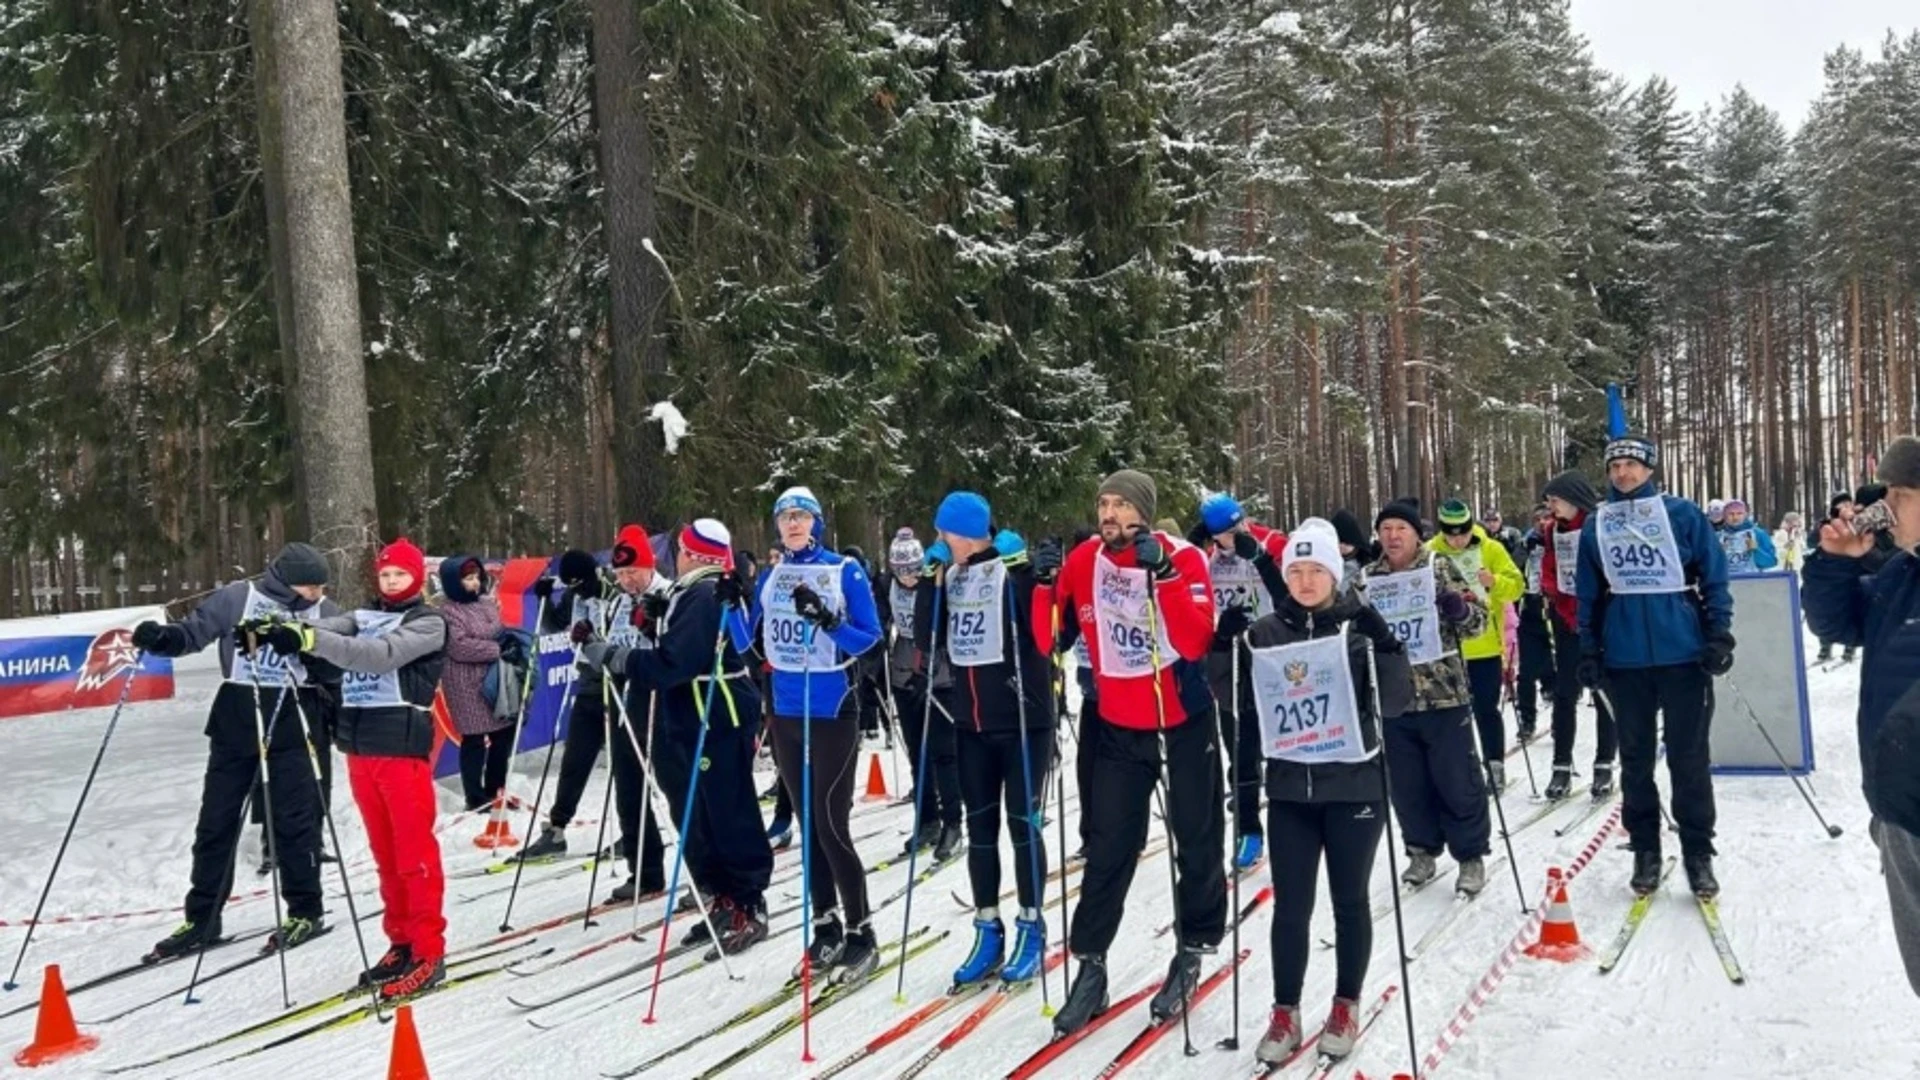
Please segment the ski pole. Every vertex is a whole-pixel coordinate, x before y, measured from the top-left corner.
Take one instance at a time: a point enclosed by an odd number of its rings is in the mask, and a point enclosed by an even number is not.
[[[1508,862],[1522,909],[1522,914],[1529,914],[1531,910],[1519,874],[1502,802],[1501,793],[1493,789],[1491,763],[1481,761],[1483,775],[1487,780],[1495,814],[1499,822],[1500,834],[1507,851]],[[1473,752],[1478,756],[1478,739],[1473,737]],[[1472,724],[1471,716],[1467,723]]]
[[[888,726],[888,747],[893,768],[892,773],[896,786],[901,775],[900,764],[900,745],[904,740],[903,728],[899,720],[898,707],[893,690],[890,663],[893,643],[890,639],[887,645],[889,657],[887,664],[883,665],[881,679],[884,708]],[[897,635],[897,625],[892,632]]]
[[[578,673],[574,666],[580,661],[579,647],[575,645],[568,668],[573,677],[569,681],[562,700],[554,715],[554,724],[533,802],[529,808],[529,820],[525,830],[527,836],[531,839],[538,824],[538,818],[555,750],[561,741],[562,720],[570,724],[579,681]],[[524,850],[516,861],[514,876],[499,931],[505,933],[511,930],[510,918],[527,862]]]
[[[1032,887],[1032,910],[1040,917],[1044,907],[1043,854],[1040,850],[1043,832],[1043,806],[1035,802],[1032,761],[1034,748],[1029,736],[1024,679],[1025,655],[1020,637],[1017,597],[1009,574],[1006,585],[1009,644],[1012,652],[1021,752],[1022,775],[1029,865]],[[1042,1016],[1050,1017],[1055,1014],[1043,968],[1039,974],[1043,1000]],[[1043,934],[1041,958],[1044,966],[1045,939]],[[1041,789],[1044,796],[1044,775]]]
[[[1160,801],[1168,841],[1171,893],[1177,939],[1176,951],[1184,946],[1178,875],[1179,849],[1176,824],[1171,811],[1171,765],[1167,739],[1166,710],[1161,677],[1161,658],[1158,646],[1159,623],[1156,597],[1152,575],[1148,572],[1146,584],[1146,607],[1149,621],[1148,642],[1156,715],[1156,731],[1161,786]],[[1182,992],[1181,1013],[1185,1055],[1191,1057],[1199,1055],[1192,1042],[1187,993]]]
[[[1537,799],[1540,794],[1531,760],[1531,743],[1527,741],[1520,741],[1520,749],[1529,784],[1530,795]],[[1518,721],[1517,704],[1516,702],[1516,726]]]
[[[1062,938],[1062,973],[1063,1003],[1070,991],[1070,974],[1071,950],[1067,948],[1069,936],[1068,893],[1066,881],[1069,856],[1066,849],[1064,745],[1059,734],[1064,716],[1063,704],[1066,691],[1064,658],[1057,648],[1060,625],[1059,607],[1050,603],[1049,610],[1052,639],[1057,645],[1052,655],[1052,677],[1055,681],[1050,703],[1054,726],[1056,784],[1056,815],[1059,839],[1059,858],[1061,862],[1060,887],[1060,915]],[[1076,740],[1076,758],[1079,747]]]
[[[1411,991],[1411,985],[1396,848],[1388,796],[1392,789],[1391,775],[1386,748],[1374,643],[1369,637],[1366,648],[1371,699],[1378,741],[1376,751],[1379,760],[1382,785],[1381,813],[1387,844],[1390,876],[1393,884],[1392,897],[1399,963],[1402,979],[1401,986],[1412,1077],[1421,1075]]]
[[[1230,809],[1235,812],[1236,819],[1241,758],[1242,710],[1239,695],[1239,664],[1244,635],[1237,635],[1230,642],[1230,680],[1228,696],[1232,706],[1234,747],[1232,753],[1228,755],[1229,793],[1223,815]],[[1237,1052],[1240,1042],[1240,965],[1236,963],[1232,970],[1233,1029],[1231,1035],[1217,1044],[1218,1049]],[[1239,912],[1241,899],[1241,874],[1237,865],[1232,875],[1232,911]],[[1240,937],[1239,920],[1235,919],[1232,925],[1232,953],[1236,958],[1240,952]]]
[[[608,820],[611,815],[612,799],[617,782],[613,758],[617,750],[613,737],[615,712],[609,699],[624,696],[613,694],[610,675],[603,671],[601,677],[601,693],[603,716],[603,742],[608,762],[608,780],[603,796],[603,806],[598,825],[593,857],[591,861],[588,887],[582,913],[583,932],[599,925],[592,920],[593,901],[601,862],[600,852],[604,851]],[[625,712],[623,703],[620,710],[624,718]],[[638,895],[636,882],[636,909]]]
[[[654,809],[652,800],[658,788],[654,770],[648,767],[643,770],[642,792],[631,827],[637,845],[644,846],[643,830],[648,816]],[[650,763],[650,755],[654,748],[659,696],[657,692],[649,694],[645,743],[635,743],[636,758],[645,765]],[[639,936],[640,905],[638,901],[638,887],[636,883],[636,901],[632,906],[630,934],[637,940]],[[624,697],[619,700],[623,721],[631,741],[633,735],[630,711],[625,708]],[[670,896],[678,890],[668,890]],[[676,838],[676,845],[682,842]]]
[[[252,692],[258,749],[260,786],[267,824],[264,837],[265,856],[272,865],[272,894],[276,932],[284,934],[285,924],[282,913],[282,871],[275,849],[274,836],[277,826],[270,786],[269,743],[273,729],[262,717],[259,685],[256,672],[250,662],[248,669]],[[291,1008],[286,959],[287,944],[283,939],[275,950],[278,955],[284,1008]],[[274,721],[276,725],[286,694],[286,687],[283,683],[275,700]],[[201,957],[208,941],[203,933]],[[223,905],[227,898],[223,895],[218,902]],[[241,831],[245,829],[243,817]]]
[[[535,670],[538,666],[536,645],[534,655],[529,657],[522,683],[521,701],[516,714],[509,745],[508,768],[500,788],[496,793],[496,805],[504,817],[507,795],[510,784],[512,758],[518,754],[519,743],[533,693],[533,678]]]
[[[799,809],[801,817],[803,925],[802,998],[803,1062],[812,1063],[815,1059],[811,1049],[812,975],[811,962],[812,927],[811,892],[812,873],[811,868],[812,813],[811,702],[812,649],[817,625],[808,620],[802,643],[803,715],[802,719],[801,802]]]
[[[145,655],[145,650],[136,650],[133,662],[94,758],[44,884],[11,972],[3,988],[9,992],[18,988],[17,977],[27,951],[38,925],[53,884],[98,772]]]
[[[358,949],[363,963],[363,975],[367,980],[375,1014],[384,1021],[378,986],[371,978],[372,965],[360,924],[343,850],[340,843],[329,801],[326,797],[320,760],[312,738],[312,731],[296,693],[293,702],[315,785],[315,790],[334,850],[340,857],[336,863],[342,882],[345,900]]]
[[[928,768],[927,757],[934,699],[933,672],[936,661],[941,623],[939,607],[945,590],[937,577],[932,582],[932,616],[928,648],[925,653],[926,663],[922,732],[917,753],[918,761],[912,833],[909,841],[907,887],[901,939],[902,962],[897,972],[895,1003],[905,1005],[904,982],[906,971],[907,940],[911,923],[911,907],[915,882],[917,878],[917,858],[926,787],[933,785],[933,777]]]
[[[1727,682],[1753,724],[1760,733],[1779,763],[1783,774],[1792,780],[1808,806],[1829,837],[1835,839],[1839,838],[1843,831],[1840,826],[1828,823],[1809,792],[1803,784],[1801,777],[1794,772],[1774,738],[1763,725],[1738,685],[1728,678]]]

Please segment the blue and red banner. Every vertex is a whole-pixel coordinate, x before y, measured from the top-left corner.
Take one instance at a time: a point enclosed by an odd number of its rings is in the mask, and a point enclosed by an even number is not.
[[[147,701],[172,698],[174,690],[172,662],[164,657],[140,656],[132,644],[132,627],[147,619],[165,621],[164,611],[158,607],[125,609],[0,622],[0,719],[82,708],[110,706],[119,701],[126,679],[133,678],[128,701]]]

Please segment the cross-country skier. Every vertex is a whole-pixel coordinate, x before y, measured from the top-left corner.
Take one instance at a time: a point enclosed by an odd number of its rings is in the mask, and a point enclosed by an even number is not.
[[[1075,1033],[1109,1005],[1106,954],[1115,936],[1147,831],[1153,791],[1166,778],[1165,807],[1175,853],[1178,950],[1150,1010],[1157,1019],[1177,1015],[1199,981],[1202,958],[1215,950],[1227,927],[1226,881],[1221,857],[1224,840],[1224,794],[1212,700],[1202,662],[1213,641],[1214,614],[1207,560],[1202,552],[1172,535],[1147,529],[1158,497],[1153,479],[1135,470],[1120,470],[1101,482],[1097,507],[1099,535],[1066,554],[1051,540],[1035,548],[1034,634],[1045,652],[1053,651],[1055,619],[1074,623],[1087,643],[1098,694],[1096,782],[1082,789],[1087,858],[1081,898],[1072,919],[1068,943],[1079,964],[1072,986],[1053,1023],[1057,1032]]]
[[[1542,692],[1552,701],[1556,672],[1553,637],[1547,612],[1548,602],[1544,594],[1543,574],[1553,516],[1552,511],[1544,503],[1534,509],[1531,526],[1522,541],[1526,590],[1521,600],[1517,635],[1518,667],[1515,692],[1518,742],[1531,742],[1536,735],[1538,702]]]
[[[1734,498],[1726,501],[1723,507],[1723,523],[1718,535],[1730,575],[1743,575],[1771,570],[1780,563],[1771,536],[1750,518],[1748,504],[1743,500]]]
[[[1288,1060],[1304,1039],[1299,1008],[1311,945],[1310,927],[1323,855],[1334,920],[1336,975],[1333,1003],[1316,1042],[1319,1052],[1337,1059],[1349,1054],[1358,1036],[1357,1000],[1364,985],[1373,943],[1369,883],[1387,814],[1384,774],[1379,760],[1383,718],[1375,714],[1375,698],[1386,717],[1396,717],[1413,703],[1412,675],[1404,649],[1382,617],[1355,591],[1338,588],[1345,571],[1337,536],[1330,524],[1310,518],[1291,534],[1282,559],[1287,586],[1274,611],[1255,622],[1246,637],[1239,690],[1248,716],[1259,716],[1265,755],[1271,866],[1276,895],[1271,934],[1274,995],[1269,1025],[1255,1053],[1263,1063]],[[1377,692],[1368,671],[1378,671]]]
[[[1277,564],[1286,542],[1286,535],[1248,520],[1239,502],[1223,491],[1207,497],[1200,506],[1201,520],[1187,538],[1209,556],[1214,595],[1216,626],[1213,647],[1207,659],[1208,680],[1216,701],[1222,744],[1228,755],[1235,820],[1232,861],[1236,870],[1250,869],[1261,859],[1264,831],[1260,814],[1261,768],[1259,721],[1255,716],[1242,717],[1231,689],[1231,655],[1236,641],[1253,621],[1275,610],[1275,598],[1286,591]]]
[[[1507,608],[1523,594],[1525,582],[1505,547],[1475,523],[1470,507],[1463,501],[1450,499],[1443,503],[1438,514],[1439,532],[1427,545],[1433,553],[1452,563],[1489,615],[1484,630],[1462,640],[1461,651],[1464,656],[1481,752],[1492,790],[1498,795],[1506,789],[1504,721],[1501,710],[1505,655],[1503,633]]]
[[[1444,848],[1451,851],[1459,865],[1455,891],[1472,897],[1484,887],[1491,832],[1485,778],[1477,758],[1468,678],[1462,645],[1485,631],[1489,623],[1487,608],[1451,560],[1438,555],[1420,541],[1418,507],[1407,501],[1394,501],[1381,508],[1374,523],[1382,554],[1367,570],[1367,598],[1406,646],[1416,692],[1409,710],[1387,722],[1386,746],[1393,782],[1390,794],[1410,859],[1401,879],[1410,886],[1422,886],[1437,876],[1437,857]]]
[[[848,824],[855,786],[861,734],[850,671],[853,662],[880,642],[880,628],[870,580],[858,564],[823,548],[824,510],[809,488],[797,486],[785,490],[773,505],[783,558],[763,572],[749,620],[733,620],[736,648],[745,649],[755,633],[772,668],[773,709],[769,727],[781,780],[795,806],[811,815],[811,898],[814,920],[807,962],[836,981],[859,981],[877,968],[878,954],[863,866]],[[805,805],[803,738],[811,737],[811,807]]]
[[[969,874],[975,911],[973,947],[953,975],[956,986],[983,981],[998,973],[1006,984],[1032,980],[1040,971],[1047,935],[1041,909],[1047,861],[1038,827],[1052,765],[1054,732],[1049,700],[1051,671],[1047,654],[1038,648],[1024,613],[1031,611],[1036,580],[1020,536],[994,527],[988,502],[977,493],[957,490],[939,505],[934,523],[952,563],[932,567],[932,587],[923,604],[917,604],[915,639],[929,642],[934,657],[951,665],[960,779],[966,814]],[[998,903],[1003,873],[999,849],[1003,805],[1010,842],[1018,908],[1015,939],[1010,957]]]
[[[530,861],[566,853],[566,832],[603,746],[609,753],[622,856],[631,876],[609,894],[609,901],[627,902],[665,890],[664,849],[651,807],[643,807],[644,776],[631,742],[618,730],[608,732],[619,722],[620,710],[612,696],[623,691],[619,681],[589,669],[573,671],[575,683],[560,771],[546,827],[517,857]],[[663,599],[669,583],[656,572],[657,558],[644,531],[637,524],[621,528],[611,554],[612,576],[604,576],[594,556],[576,548],[562,554],[557,571],[559,591],[550,577],[536,582],[534,593],[542,599],[540,626],[543,635],[567,634],[577,648],[602,640],[632,648],[645,644],[639,628],[646,611],[617,581],[621,572],[640,585],[639,593]],[[627,715],[643,748],[646,744],[648,707],[645,693],[626,697]]]
[[[741,607],[746,593],[734,575],[730,533],[720,521],[702,517],[679,532],[675,581],[666,594],[664,612],[649,624],[652,647],[635,648],[598,640],[582,648],[583,662],[624,680],[635,696],[657,695],[658,725],[650,747],[657,779],[668,796],[676,821],[687,820],[687,798],[692,795],[693,809],[684,843],[685,866],[713,908],[710,913],[724,953],[738,953],[767,936],[765,893],[772,873],[773,853],[760,824],[751,767],[761,724],[761,701],[741,654],[720,634],[725,611]],[[696,942],[710,939],[705,921],[700,921],[687,939]],[[704,724],[706,731],[701,757],[693,758]],[[640,584],[630,572],[621,587]]]
[[[1661,817],[1654,771],[1659,744],[1664,741],[1672,791],[1672,813],[1680,831],[1683,863],[1692,890],[1701,897],[1717,896],[1719,887],[1712,868],[1715,810],[1710,769],[1709,731],[1713,712],[1712,678],[1731,670],[1735,641],[1730,629],[1733,608],[1723,551],[1705,515],[1689,500],[1660,492],[1651,477],[1659,459],[1653,442],[1629,434],[1612,440],[1605,450],[1611,491],[1581,534],[1577,580],[1582,685],[1603,688],[1617,714],[1622,772],[1623,816],[1636,855],[1631,887],[1643,896],[1658,886],[1661,870]]]
[[[263,639],[278,655],[303,655],[342,671],[342,702],[338,718],[337,745],[346,755],[351,788],[362,817],[378,874],[388,951],[362,977],[379,985],[379,996],[392,1002],[427,990],[445,979],[444,879],[435,831],[436,799],[431,760],[435,731],[431,709],[445,659],[446,623],[441,611],[424,603],[425,558],[417,547],[403,537],[382,549],[376,561],[377,604],[373,608],[315,622],[281,621],[259,623]]]
[[[1554,518],[1544,531],[1542,583],[1553,625],[1556,659],[1556,681],[1553,691],[1552,742],[1552,773],[1545,795],[1550,801],[1566,798],[1571,790],[1573,750],[1577,732],[1577,707],[1585,691],[1577,676],[1582,651],[1579,643],[1577,576],[1582,532],[1600,497],[1582,473],[1570,469],[1550,479],[1542,493]],[[1595,800],[1610,799],[1614,792],[1614,761],[1618,747],[1616,722],[1606,702],[1595,695],[1596,742],[1590,793]]]
[[[273,845],[287,910],[285,921],[270,937],[270,947],[296,947],[325,927],[318,855],[321,809],[295,706],[303,712],[310,726],[318,721],[322,705],[314,677],[297,656],[268,648],[243,651],[247,644],[235,630],[241,623],[273,618],[310,620],[339,614],[339,608],[321,598],[330,573],[326,558],[307,543],[286,544],[258,580],[232,582],[213,593],[182,621],[167,625],[145,621],[134,630],[133,645],[157,656],[181,657],[218,642],[224,679],[210,707],[206,730],[209,752],[192,852],[191,887],[184,900],[184,923],[152,949],[156,959],[188,954],[221,938],[221,910],[231,890],[233,864],[243,825],[241,812],[259,776],[261,731],[266,733],[269,749],[267,766],[274,803]]]
[[[935,684],[946,692],[953,678],[943,659],[936,658],[929,675],[921,659],[926,643],[916,638],[916,614],[932,590],[925,549],[909,527],[898,530],[888,552],[889,575],[878,590],[880,620],[888,636],[887,671],[920,806],[920,829],[908,839],[903,853],[932,848],[937,862],[953,858],[964,838],[959,766],[949,705],[929,710],[927,697]],[[920,760],[923,736],[925,743],[925,768]]]

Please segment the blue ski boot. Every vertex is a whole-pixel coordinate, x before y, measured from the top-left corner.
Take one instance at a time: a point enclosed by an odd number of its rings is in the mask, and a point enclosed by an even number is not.
[[[1263,855],[1263,837],[1258,834],[1249,834],[1239,837],[1233,862],[1236,871],[1248,871],[1259,863]]]
[[[974,924],[976,939],[972,950],[961,966],[955,970],[953,982],[956,987],[982,982],[1000,971],[1005,953],[1005,938],[1004,925],[996,915],[991,917],[976,917]]]
[[[1041,973],[1044,960],[1047,933],[1045,923],[1038,913],[1028,909],[1016,918],[1016,936],[1011,956],[1001,968],[1000,975],[1005,984],[1014,984],[1031,981]]]

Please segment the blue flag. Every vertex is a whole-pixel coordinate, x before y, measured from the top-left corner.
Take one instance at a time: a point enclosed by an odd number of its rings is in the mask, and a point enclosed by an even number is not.
[[[1613,440],[1628,434],[1628,423],[1623,399],[1618,384],[1610,382],[1607,387],[1608,409],[1608,437]]]

